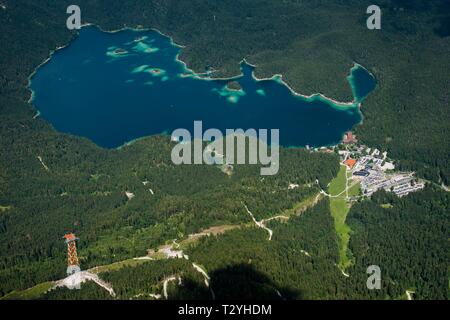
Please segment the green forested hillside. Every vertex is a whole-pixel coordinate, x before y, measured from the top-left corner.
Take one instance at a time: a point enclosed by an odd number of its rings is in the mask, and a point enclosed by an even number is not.
[[[94,283],[92,282],[87,282],[82,285],[80,290],[68,290],[70,289],[60,287],[52,290],[40,297],[40,299],[47,300],[110,300],[112,299],[108,292]]]
[[[267,241],[267,232],[261,229],[243,230],[234,230],[215,238],[206,238],[193,248],[187,251],[191,259],[205,266],[209,273],[213,274],[211,284],[218,297],[230,298],[245,295],[248,279],[246,268],[261,274],[267,278],[272,279],[272,292],[275,296],[277,289],[283,297],[292,299],[337,298],[336,285],[343,280],[340,270],[335,265],[338,261],[338,255],[336,237],[334,230],[333,221],[328,209],[328,201],[323,200],[311,209],[285,223],[272,222],[268,225],[273,231],[273,237],[272,241]],[[255,280],[257,284],[250,284],[255,291],[260,287],[265,288],[266,282]],[[227,286],[227,273],[234,274],[233,286]],[[228,270],[225,275],[215,270]]]
[[[376,193],[371,201],[364,201],[352,207],[348,217],[348,223],[353,231],[350,241],[349,247],[358,262],[348,272],[355,275],[350,277],[352,291],[352,295],[356,297],[366,297],[367,291],[364,281],[368,278],[365,272],[368,265],[379,265],[382,272],[383,285],[380,291],[375,290],[371,291],[371,297],[383,298],[388,297],[394,299],[405,295],[406,290],[414,290],[414,299],[447,299],[448,293],[448,265],[450,254],[448,239],[450,233],[449,206],[449,194],[428,188],[423,191],[411,194],[407,197],[399,199],[391,194],[383,192]]]
[[[251,220],[242,203],[251,205],[257,217],[276,214],[317,193],[319,189],[313,182],[317,179],[325,185],[336,173],[339,167],[335,156],[295,149],[282,150],[280,155],[282,163],[282,174],[262,180],[258,169],[251,166],[236,166],[231,177],[222,172],[219,167],[203,166],[174,166],[170,159],[171,144],[168,137],[156,137],[144,140],[119,150],[97,150],[91,143],[81,141],[76,148],[73,138],[63,136],[67,141],[50,132],[37,141],[28,145],[25,151],[26,156],[21,157],[22,150],[2,140],[3,147],[12,151],[2,155],[6,184],[0,198],[1,205],[9,208],[0,214],[1,264],[0,276],[2,293],[6,293],[13,289],[24,289],[36,283],[64,276],[65,250],[62,235],[73,230],[81,239],[79,243],[81,264],[84,268],[145,254],[147,249],[154,248],[168,240],[185,236],[213,225],[246,223]],[[289,182],[301,184],[311,183],[310,187],[304,187],[288,190]],[[131,192],[136,196],[129,201],[124,192]],[[17,143],[25,145],[24,136],[18,136]],[[41,156],[47,167],[47,171],[36,156]]]
[[[203,276],[192,267],[191,263],[184,259],[171,259],[162,261],[148,262],[135,267],[122,269],[115,271],[100,274],[105,280],[111,283],[119,299],[127,299],[131,297],[135,299],[147,299],[152,298],[151,294],[157,295],[158,294],[163,295],[163,284],[164,280],[173,277],[177,278],[167,283],[167,294],[170,299],[210,299],[211,295],[210,291],[204,284]]]
[[[34,117],[36,110],[29,104],[28,77],[56,48],[68,44],[76,35],[65,28],[67,0],[4,0],[5,9],[0,9],[0,213],[0,295],[64,276],[65,262],[63,234],[72,230],[79,235],[80,260],[83,268],[145,254],[147,249],[213,225],[247,223],[251,221],[242,204],[247,203],[258,219],[279,213],[318,192],[316,184],[287,191],[288,183],[309,184],[317,180],[324,189],[339,168],[336,156],[291,149],[282,150],[280,175],[262,180],[256,168],[237,166],[230,178],[215,167],[199,166],[174,167],[169,158],[171,146],[168,137],[151,137],[119,150],[101,149],[86,139],[58,133],[43,119]],[[80,0],[83,21],[97,24],[106,29],[141,26],[158,28],[185,46],[180,57],[198,72],[212,66],[218,70],[217,76],[237,74],[242,57],[257,65],[256,75],[260,77],[280,73],[295,90],[304,94],[320,92],[339,100],[351,100],[351,91],[345,79],[354,61],[366,66],[377,78],[378,87],[363,105],[364,123],[356,129],[361,140],[371,146],[387,149],[402,169],[415,170],[422,176],[439,183],[449,184],[449,58],[450,49],[448,1],[433,2],[389,0],[379,1],[383,11],[382,31],[368,31],[365,27],[365,10],[370,1],[294,1],[245,0],[233,1],[174,0],[134,1],[100,0],[94,1]],[[261,229],[237,230],[219,237],[206,239],[191,254],[204,263],[218,287],[217,296],[231,297],[221,284],[229,277],[243,282],[243,273],[253,280],[244,295],[260,292],[265,297],[271,297],[277,289],[286,297],[299,298],[399,297],[408,288],[416,290],[418,298],[445,298],[448,281],[445,266],[448,260],[448,195],[440,191],[429,189],[401,200],[384,195],[354,206],[348,216],[353,231],[349,246],[357,262],[347,280],[334,265],[338,252],[326,202],[322,201],[308,213],[285,224],[273,222],[274,239],[268,245],[265,232]],[[378,293],[365,291],[365,264],[382,263],[392,284]],[[124,271],[123,275],[110,275],[120,286],[133,271]],[[48,298],[71,297],[62,290],[50,293]],[[103,293],[87,290],[86,297],[102,297]],[[394,205],[390,210],[380,207],[381,199]],[[129,201],[124,192],[133,192],[136,196]],[[311,253],[312,261],[299,249]]]
[[[156,295],[163,293],[163,282],[170,277],[175,277],[168,285],[168,298],[173,299],[248,299],[257,297],[261,299],[406,299],[406,290],[413,292],[414,299],[446,299],[448,288],[447,272],[449,253],[447,239],[450,228],[447,215],[449,199],[447,194],[428,189],[401,199],[382,192],[376,193],[372,200],[365,200],[351,208],[348,223],[352,229],[349,247],[355,262],[347,271],[349,276],[345,276],[338,267],[338,248],[328,200],[322,200],[317,205],[286,222],[273,222],[268,225],[274,232],[273,240],[268,240],[266,231],[253,227],[236,229],[219,236],[206,237],[193,244],[186,252],[190,260],[176,259],[150,261],[138,265],[100,273],[101,277],[111,283],[119,299],[154,299]],[[57,298],[76,299],[93,297],[110,299],[110,296],[102,297],[98,288],[83,285],[82,291],[62,289],[50,291],[43,298]],[[376,265],[381,269],[381,290],[370,290],[366,288],[367,266]],[[203,276],[192,267],[192,261],[200,265],[208,273],[210,289],[204,284]]]

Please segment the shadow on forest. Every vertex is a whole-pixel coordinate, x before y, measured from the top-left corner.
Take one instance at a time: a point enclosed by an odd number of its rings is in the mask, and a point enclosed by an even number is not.
[[[243,264],[238,264],[214,271],[209,274],[210,278],[210,285],[217,300],[243,300],[254,299],[271,300],[294,299],[302,299],[301,291],[278,287],[272,280],[262,273],[254,269],[251,265]],[[211,293],[205,291],[206,287],[202,284],[186,279],[177,295],[172,297],[177,300],[188,299],[211,299]]]

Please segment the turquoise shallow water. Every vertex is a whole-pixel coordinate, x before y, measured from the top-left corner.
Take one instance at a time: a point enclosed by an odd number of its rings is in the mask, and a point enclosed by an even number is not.
[[[272,80],[256,81],[252,76],[252,66],[242,63],[243,75],[237,79],[243,89],[239,92],[227,90],[225,80],[212,81],[199,79],[175,59],[180,49],[172,44],[170,39],[154,31],[140,31],[126,30],[114,33],[106,33],[93,26],[82,28],[78,37],[67,47],[57,51],[47,63],[40,67],[32,78],[30,86],[34,93],[33,102],[40,112],[42,117],[49,121],[57,130],[89,138],[102,147],[113,148],[140,137],[163,133],[170,133],[177,128],[185,128],[193,132],[193,121],[203,120],[203,129],[216,128],[222,130],[239,128],[280,129],[280,144],[286,146],[324,146],[338,143],[345,132],[361,121],[361,115],[357,107],[341,108],[319,98],[307,100],[293,95],[287,87],[278,81]],[[373,79],[364,69],[359,68],[357,77],[353,78],[354,86],[366,87],[367,77],[361,77],[360,72]],[[357,94],[366,96],[369,92]]]

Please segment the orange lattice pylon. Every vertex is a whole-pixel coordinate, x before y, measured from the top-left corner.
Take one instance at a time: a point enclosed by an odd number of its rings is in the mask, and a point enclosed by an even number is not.
[[[67,245],[68,263],[67,274],[70,275],[80,271],[79,261],[78,258],[77,254],[76,243],[75,241],[79,239],[72,233],[64,235],[65,241]]]

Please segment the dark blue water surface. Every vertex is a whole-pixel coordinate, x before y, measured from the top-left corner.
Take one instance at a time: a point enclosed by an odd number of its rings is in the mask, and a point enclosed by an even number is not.
[[[356,101],[359,102],[363,100],[375,89],[376,85],[376,81],[372,75],[363,68],[357,65],[351,70],[351,76],[348,78],[353,90],[353,93]]]
[[[336,144],[341,140],[343,133],[361,121],[361,115],[357,107],[341,107],[318,96],[310,99],[295,96],[285,85],[275,80],[256,81],[252,76],[252,66],[242,63],[243,75],[237,79],[242,88],[241,92],[226,90],[227,80],[214,81],[199,79],[175,58],[181,49],[171,43],[170,39],[154,31],[139,31],[127,30],[114,33],[106,33],[93,26],[82,28],[78,37],[67,47],[56,52],[48,62],[39,68],[31,80],[31,88],[34,92],[33,102],[40,112],[57,130],[89,138],[102,147],[112,148],[141,137],[165,132],[170,134],[175,128],[185,128],[193,132],[193,120],[203,120],[203,129],[218,128],[225,133],[225,129],[252,128],[280,129],[280,144],[286,146],[322,146]],[[354,83],[358,87],[357,76]]]

